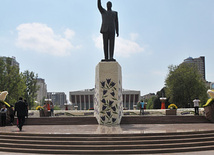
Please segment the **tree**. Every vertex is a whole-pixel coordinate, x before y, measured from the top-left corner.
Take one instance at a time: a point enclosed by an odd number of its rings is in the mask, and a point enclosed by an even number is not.
[[[169,99],[170,97],[170,102],[175,104],[179,107],[183,108],[188,107],[188,103],[192,103],[193,100],[197,98],[201,99],[201,104],[205,103],[207,99],[206,88],[205,82],[202,77],[195,65],[191,64],[182,64],[178,66],[169,66],[169,73],[165,81],[166,89],[166,94]]]
[[[149,99],[148,98],[147,105],[147,109],[153,109],[154,105],[154,100],[158,97],[154,96],[152,97]]]
[[[24,97],[26,100],[29,106],[29,108],[30,110],[33,105],[34,105],[35,99],[37,95],[37,93],[36,95],[38,89],[39,89],[37,85],[37,79],[38,75],[36,74],[35,76],[34,72],[31,72],[27,70],[23,73],[22,74],[23,78],[26,85],[26,89],[24,93]]]
[[[6,103],[7,102],[11,104],[15,104],[15,103],[21,95],[22,96],[26,87],[21,75],[19,73],[19,69],[17,66],[13,65],[12,64],[12,58],[5,58],[7,59],[0,58],[0,91],[8,91],[9,94],[8,95],[6,99]]]

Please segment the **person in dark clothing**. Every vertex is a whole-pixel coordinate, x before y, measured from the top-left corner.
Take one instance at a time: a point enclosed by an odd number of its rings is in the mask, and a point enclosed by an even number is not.
[[[13,105],[9,105],[11,106],[9,109],[10,120],[10,124],[13,125],[14,121],[14,106]]]
[[[4,104],[2,109],[1,107],[1,120],[2,126],[6,126],[6,117],[7,109],[5,105]]]
[[[15,112],[17,112],[18,122],[18,127],[20,131],[21,131],[25,121],[26,111],[26,105],[24,101],[23,103],[23,99],[24,98],[20,97],[18,102],[16,103],[15,104]]]

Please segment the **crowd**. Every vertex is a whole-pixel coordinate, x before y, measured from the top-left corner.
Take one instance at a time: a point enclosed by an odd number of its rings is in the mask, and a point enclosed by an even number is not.
[[[14,116],[17,115],[17,126],[19,129],[21,131],[25,121],[25,117],[28,117],[28,104],[25,99],[24,101],[22,97],[21,97],[18,99],[20,100],[15,103],[15,108],[13,105],[9,105],[11,106],[7,108],[6,105],[3,105],[2,109],[1,107],[1,126],[6,126],[6,122],[7,116],[8,114],[10,119],[10,124],[13,125],[14,123]]]

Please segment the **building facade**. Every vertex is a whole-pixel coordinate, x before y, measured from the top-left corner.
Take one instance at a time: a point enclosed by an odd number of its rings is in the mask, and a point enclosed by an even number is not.
[[[77,110],[87,110],[93,108],[94,108],[94,96],[95,92],[94,89],[85,89],[87,90],[79,91],[75,91],[69,92],[69,99],[73,106],[78,106]],[[124,109],[128,109],[132,110],[133,109],[133,105],[136,105],[140,98],[140,91],[128,90],[123,90],[122,95],[123,93],[123,105]]]
[[[36,101],[41,104],[44,104],[41,102],[44,102],[44,100],[47,96],[47,86],[44,79],[40,78],[37,78],[37,85],[39,89],[37,90],[37,94]]]
[[[86,110],[92,108],[94,108],[94,98],[95,90],[93,89],[85,89],[87,90],[79,91],[75,91],[69,92],[69,99],[73,106],[78,106],[78,108],[76,109],[81,110]]]
[[[128,110],[132,110],[135,108],[132,106],[137,105],[138,101],[140,101],[140,91],[130,90],[123,90],[122,94],[123,96],[123,105],[124,109]]]
[[[47,99],[51,99],[53,103],[53,104],[58,106],[62,109],[63,109],[65,104],[67,103],[66,94],[63,92],[48,92],[47,95]]]
[[[143,96],[140,97],[140,100],[144,100],[142,101],[147,100],[148,100],[153,97],[156,97],[155,93],[151,93],[147,94]]]
[[[205,71],[205,57],[203,56],[198,57],[200,58],[194,58],[190,57],[186,59],[185,59],[183,63],[190,63],[195,64],[199,71],[203,77],[204,80],[206,80]]]

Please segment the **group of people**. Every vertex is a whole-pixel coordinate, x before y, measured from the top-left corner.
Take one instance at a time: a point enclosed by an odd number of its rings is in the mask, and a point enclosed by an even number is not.
[[[15,109],[11,104],[11,107],[7,109],[5,104],[4,106],[3,104],[3,107],[1,109],[1,124],[2,126],[6,126],[6,123],[7,113],[9,113],[10,117],[10,124],[13,125],[14,121],[14,115],[17,115],[17,125],[20,131],[21,131],[25,121],[25,117],[28,117],[28,104],[25,99],[24,101],[22,97],[20,97],[18,102],[15,103]],[[10,110],[9,112],[6,111]]]
[[[199,115],[199,104],[200,100],[197,98],[193,100],[194,105],[195,115]],[[142,101],[138,103],[140,103],[139,110],[140,108],[140,115],[144,115],[145,103]]]
[[[47,116],[54,116],[54,104],[50,101],[46,101],[44,104],[43,109],[44,107],[44,115]]]
[[[1,126],[6,126],[7,113],[8,115],[9,113],[10,119],[10,124],[13,125],[14,119],[14,106],[12,105],[10,105],[10,108],[7,108],[6,105],[3,105],[0,112],[1,116]]]

